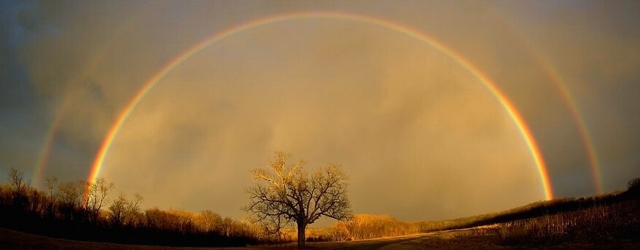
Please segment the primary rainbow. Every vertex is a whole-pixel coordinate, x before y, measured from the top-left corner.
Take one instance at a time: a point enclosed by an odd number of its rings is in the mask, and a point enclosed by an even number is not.
[[[104,163],[105,157],[115,137],[124,123],[138,104],[155,85],[171,71],[193,55],[215,43],[241,32],[266,25],[280,22],[316,18],[344,20],[370,24],[390,29],[418,40],[431,46],[448,56],[470,72],[488,88],[505,109],[520,131],[532,155],[539,174],[546,199],[552,199],[553,195],[545,163],[535,140],[530,130],[519,113],[508,99],[488,77],[461,55],[449,48],[419,31],[407,26],[387,20],[366,16],[359,14],[336,12],[297,12],[288,14],[265,17],[240,24],[214,34],[189,48],[171,60],[147,80],[127,104],[110,129],[99,150],[93,164],[88,177],[88,182],[94,183],[99,174]]]

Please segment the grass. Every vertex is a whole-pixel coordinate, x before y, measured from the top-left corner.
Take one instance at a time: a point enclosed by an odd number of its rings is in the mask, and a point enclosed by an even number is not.
[[[134,250],[166,250],[170,249],[193,250],[201,250],[204,248],[199,248],[183,247],[179,248],[173,247],[134,245],[129,245],[95,242],[79,241],[54,238],[15,231],[0,228],[0,248],[5,250],[18,249],[30,249],[39,250],[54,249],[77,250],[91,249],[92,250],[123,250],[127,249]]]
[[[83,241],[69,240],[49,237],[21,232],[0,228],[0,249],[4,250],[21,249],[30,249],[39,250],[54,249],[77,250],[91,249],[92,250],[182,250],[231,249],[272,249],[297,249],[296,243],[290,243],[274,245],[264,245],[241,247],[183,247],[161,246],[133,245]],[[419,237],[421,235],[411,235],[413,236],[391,237],[378,239],[354,241],[342,242],[308,242],[305,249],[377,249],[382,246]]]
[[[502,245],[550,245],[565,242],[585,242],[597,244],[605,244],[625,239],[632,240],[640,238],[640,198],[610,205],[600,205],[574,211],[539,217],[531,219],[514,221],[501,224],[496,230]]]
[[[450,220],[419,222],[420,232],[429,232],[445,230],[470,228],[479,226],[496,224],[541,217],[551,215],[577,211],[596,206],[606,206],[623,202],[635,199],[640,196],[637,192],[633,192],[629,191],[591,197],[581,198],[567,198],[536,202],[504,211],[473,216]]]

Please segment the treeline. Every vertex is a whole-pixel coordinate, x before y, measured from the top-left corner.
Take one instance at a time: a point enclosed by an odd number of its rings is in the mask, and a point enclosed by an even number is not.
[[[178,210],[162,210],[154,208],[143,211],[139,207],[143,199],[140,195],[127,196],[122,193],[110,202],[107,197],[114,189],[114,185],[102,179],[89,183],[82,181],[59,183],[56,178],[46,178],[46,190],[39,190],[28,185],[25,181],[22,173],[15,169],[11,169],[7,183],[0,185],[0,226],[6,228],[54,237],[78,240],[134,244],[181,246],[241,246],[269,241],[269,237],[263,234],[262,229],[249,223],[236,221],[229,218],[224,218],[214,212],[207,210],[196,214]]]
[[[139,195],[127,196],[122,193],[110,200],[106,199],[114,192],[115,185],[101,178],[92,183],[81,181],[59,183],[58,179],[53,177],[46,178],[44,191],[29,186],[24,180],[23,174],[13,168],[9,174],[8,183],[0,184],[0,227],[59,238],[89,241],[135,244],[178,246],[244,246],[250,244],[289,242],[297,240],[297,235],[294,228],[286,228],[276,233],[270,232],[259,224],[237,221],[208,210],[196,213],[180,210],[163,210],[154,207],[143,211],[140,207],[143,198]],[[337,222],[328,228],[308,230],[308,241],[344,241],[403,235],[418,233],[420,229],[419,224],[400,222],[391,216],[385,215],[357,214],[347,220]]]
[[[528,219],[593,208],[593,207],[608,206],[636,199],[640,196],[640,178],[636,178],[628,182],[628,188],[626,191],[593,197],[557,199],[548,201],[542,201],[500,212],[450,220],[426,222],[419,222],[420,232],[430,232],[443,230],[467,228]]]

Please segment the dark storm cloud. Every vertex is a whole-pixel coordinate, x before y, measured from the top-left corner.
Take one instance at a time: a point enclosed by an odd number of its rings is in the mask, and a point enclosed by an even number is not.
[[[5,174],[9,168],[28,169],[35,163],[35,158],[31,152],[37,152],[39,148],[39,143],[44,136],[44,131],[51,111],[48,107],[49,102],[38,97],[29,81],[27,68],[19,59],[18,49],[25,40],[36,35],[42,28],[28,21],[29,9],[34,3],[30,1],[24,1],[12,3],[3,2],[0,9],[0,113],[0,130],[2,134],[0,141],[3,149],[0,153],[1,174]]]

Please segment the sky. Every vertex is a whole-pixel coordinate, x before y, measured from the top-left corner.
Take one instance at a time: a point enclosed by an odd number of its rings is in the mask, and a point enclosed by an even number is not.
[[[640,21],[638,1],[241,1],[23,1],[0,1],[0,176],[6,176],[10,168],[22,170],[33,187],[42,188],[45,177],[55,176],[63,182],[88,179],[106,144],[98,176],[116,184],[113,195],[139,193],[144,197],[143,208],[180,209],[195,212],[208,209],[233,218],[243,218],[242,207],[249,203],[245,189],[252,185],[251,170],[265,167],[276,150],[291,153],[294,159],[304,159],[310,169],[333,163],[341,164],[349,179],[349,197],[355,213],[387,214],[404,221],[440,220],[493,212],[550,198],[545,190],[555,198],[588,196],[624,190],[628,181],[640,176]]]

